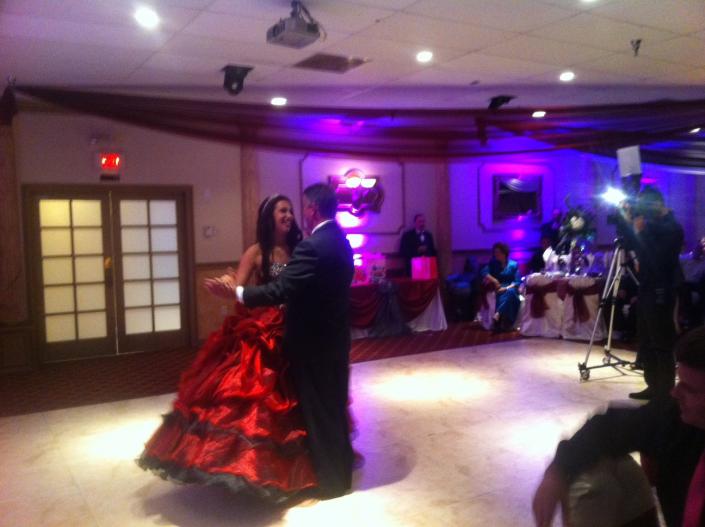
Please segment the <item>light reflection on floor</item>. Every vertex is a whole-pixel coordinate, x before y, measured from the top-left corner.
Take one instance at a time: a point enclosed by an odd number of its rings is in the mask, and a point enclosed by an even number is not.
[[[288,509],[277,509],[218,488],[173,485],[142,471],[132,462],[170,404],[170,395],[0,419],[0,448],[4,454],[0,469],[0,526],[83,526],[100,527],[163,526],[202,527],[236,526],[261,527],[273,525],[346,527],[490,525],[494,527],[530,525],[530,496],[559,439],[575,430],[590,413],[611,399],[625,399],[628,392],[643,388],[642,378],[628,371],[625,376],[607,368],[593,371],[591,382],[579,383],[577,365],[584,357],[585,345],[561,341],[533,339],[388,359],[354,365],[352,375],[353,407],[358,429],[355,445],[366,457],[366,464],[355,476],[355,492],[342,498]]]

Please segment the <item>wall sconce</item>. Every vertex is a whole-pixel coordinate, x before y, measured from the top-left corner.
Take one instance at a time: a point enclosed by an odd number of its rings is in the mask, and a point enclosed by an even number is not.
[[[381,207],[384,200],[384,191],[380,184],[378,176],[368,176],[360,169],[354,168],[349,170],[342,176],[329,176],[329,183],[335,190],[338,201],[338,211],[347,212],[358,218],[368,212],[381,212]]]

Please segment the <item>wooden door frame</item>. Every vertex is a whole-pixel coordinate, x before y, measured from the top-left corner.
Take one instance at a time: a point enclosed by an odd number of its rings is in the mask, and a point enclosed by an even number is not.
[[[184,284],[185,294],[181,301],[185,314],[181,319],[187,321],[186,340],[190,346],[197,346],[198,340],[197,321],[195,299],[195,247],[193,213],[193,191],[190,185],[132,185],[110,184],[55,184],[33,183],[21,185],[22,199],[25,252],[25,268],[27,272],[30,303],[29,315],[34,329],[36,347],[32,351],[32,362],[39,365],[50,362],[43,352],[45,339],[41,308],[43,304],[40,270],[35,261],[41,257],[41,240],[38,228],[38,210],[33,206],[34,200],[43,198],[52,199],[75,199],[76,195],[90,199],[107,196],[109,192],[119,192],[122,196],[133,194],[138,198],[153,193],[155,198],[163,197],[165,193],[180,196],[184,205],[183,232],[179,233],[184,249]],[[111,245],[109,252],[114,251]]]

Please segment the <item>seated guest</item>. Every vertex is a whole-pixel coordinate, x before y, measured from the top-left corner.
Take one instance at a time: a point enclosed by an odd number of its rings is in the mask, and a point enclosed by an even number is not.
[[[531,273],[538,273],[544,271],[546,264],[544,257],[546,250],[551,247],[551,237],[542,234],[540,241],[540,247],[535,250],[528,264],[528,271]]]
[[[436,256],[436,251],[433,238],[430,232],[426,230],[426,222],[425,215],[420,213],[414,216],[414,227],[404,232],[401,239],[400,248],[400,254],[405,259],[406,271],[407,276],[411,276],[411,259],[415,257],[424,256]]]
[[[645,468],[655,482],[657,495],[667,527],[702,527],[705,523],[705,327],[700,327],[684,335],[677,344],[675,353],[678,364],[679,381],[667,399],[653,399],[644,406],[627,408],[610,407],[606,413],[591,418],[569,439],[559,443],[554,459],[547,469],[533,499],[533,508],[536,526],[550,526],[559,501],[564,502],[564,517],[571,526],[659,525],[650,498],[649,485],[642,470],[635,470],[628,454],[639,451]]]
[[[496,305],[494,317],[495,323],[493,328],[497,331],[506,331],[514,329],[520,305],[520,300],[518,288],[520,284],[517,262],[509,259],[509,246],[501,242],[493,244],[493,256],[489,263],[481,272],[484,284],[492,286],[496,292]]]
[[[702,237],[690,253],[681,256],[680,261],[683,274],[683,283],[680,296],[681,310],[684,320],[686,326],[691,328],[703,323],[703,317],[705,314],[705,237]]]

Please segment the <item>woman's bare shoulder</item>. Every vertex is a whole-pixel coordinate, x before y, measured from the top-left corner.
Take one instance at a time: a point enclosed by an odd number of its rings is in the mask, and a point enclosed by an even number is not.
[[[247,258],[252,259],[256,259],[261,256],[262,252],[259,243],[254,244],[249,246],[245,251],[242,256],[243,259]]]

